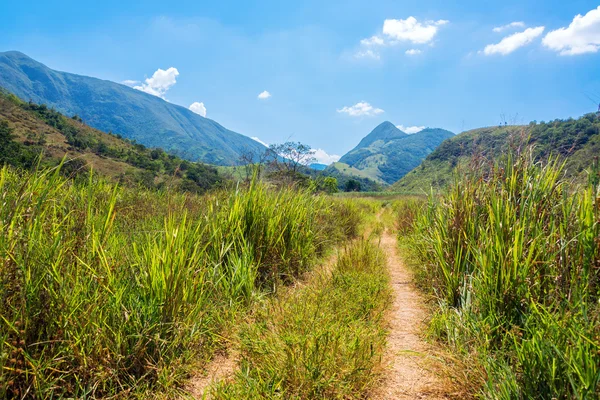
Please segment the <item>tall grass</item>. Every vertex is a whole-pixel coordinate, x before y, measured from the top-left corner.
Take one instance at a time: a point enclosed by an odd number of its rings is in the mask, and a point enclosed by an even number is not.
[[[379,364],[384,349],[386,333],[383,324],[383,314],[390,298],[389,279],[385,265],[385,256],[378,247],[371,242],[363,240],[354,243],[340,255],[332,273],[322,273],[314,277],[304,286],[292,289],[287,293],[264,304],[241,330],[241,367],[234,380],[217,387],[213,394],[217,399],[250,399],[271,398],[304,399],[363,398],[376,381]]]
[[[327,248],[357,233],[357,206],[349,201],[342,202],[292,189],[270,190],[258,183],[246,188],[200,196],[122,188],[90,176],[89,182],[75,183],[61,177],[58,169],[24,173],[3,167],[0,176],[0,398],[118,397],[125,398],[143,396],[144,390],[171,387],[182,382],[186,369],[181,367],[191,356],[208,355],[219,342],[223,330],[258,294],[275,290],[278,282],[287,282],[308,269]]]
[[[435,334],[475,363],[470,373],[474,392],[485,398],[589,399],[600,398],[600,201],[596,187],[574,187],[562,178],[562,165],[555,160],[543,165],[534,163],[527,154],[508,157],[487,171],[459,179],[440,197],[431,197],[428,204],[421,208],[408,232],[412,230],[412,248],[418,259],[417,267],[423,286],[431,290],[439,301],[440,309],[432,324]]]

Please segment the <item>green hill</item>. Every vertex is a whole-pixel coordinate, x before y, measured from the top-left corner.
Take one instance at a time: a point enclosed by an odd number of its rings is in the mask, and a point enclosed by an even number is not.
[[[226,129],[216,122],[196,114],[185,108],[168,102],[162,99],[117,83],[53,70],[21,53],[12,51],[0,53],[0,86],[13,93],[23,100],[46,105],[68,116],[78,115],[89,125],[105,132],[114,132],[149,147],[158,147],[186,159],[220,165],[233,165],[245,149],[259,152],[264,150],[264,146],[250,138]]]
[[[332,169],[336,169],[342,173],[347,173],[354,176],[370,179],[383,184],[391,184],[395,182],[421,163],[424,158],[446,139],[455,135],[451,132],[441,129],[428,128],[411,135],[404,133],[390,122],[382,122],[353,149],[341,158],[340,162],[328,167]]]
[[[15,96],[0,90],[0,167],[7,165],[28,169],[36,167],[40,154],[42,164],[48,166],[57,165],[65,156],[68,161],[63,168],[63,172],[73,176],[86,174],[91,169],[103,176],[126,184],[141,185],[151,188],[169,187],[184,191],[201,192],[220,184],[222,180],[214,167],[181,159],[158,149],[151,149],[114,135],[105,133],[89,127],[76,118],[68,118],[44,105],[23,102]]]
[[[417,193],[446,186],[452,179],[454,171],[469,164],[484,165],[498,158],[510,149],[518,151],[531,147],[535,158],[539,160],[546,160],[553,155],[566,160],[566,175],[585,180],[586,171],[600,154],[600,121],[596,115],[588,114],[578,119],[558,120],[545,123],[532,123],[526,126],[490,127],[467,131],[445,141],[424,160],[422,164],[391,186],[391,190],[403,192]]]

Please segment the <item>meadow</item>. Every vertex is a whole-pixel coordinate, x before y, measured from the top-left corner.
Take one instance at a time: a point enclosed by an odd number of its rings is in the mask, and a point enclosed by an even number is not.
[[[395,204],[398,215],[399,234],[412,258],[413,267],[422,288],[431,295],[433,312],[428,333],[457,357],[451,361],[460,372],[455,375],[471,397],[491,399],[595,399],[600,397],[600,205],[597,168],[589,170],[589,185],[576,185],[565,178],[564,163],[554,160],[543,164],[534,162],[530,153],[519,154],[511,154],[492,165],[482,165],[470,174],[455,178],[453,184],[440,194],[432,194],[427,201],[399,202]]]
[[[523,151],[455,177],[448,189],[427,196],[399,196],[393,193],[334,196],[258,181],[212,190],[205,195],[118,185],[91,173],[85,178],[70,179],[61,174],[62,165],[27,172],[9,167],[0,169],[0,398],[193,398],[187,385],[221,354],[237,354],[231,374],[205,388],[211,399],[254,398],[339,399],[366,398],[383,382],[392,290],[386,258],[377,241],[387,229],[398,235],[402,257],[410,264],[420,290],[430,298],[427,335],[447,363],[447,372],[459,389],[457,398],[513,399],[595,399],[600,397],[600,210],[598,164],[590,168],[588,185],[570,180],[561,161],[534,162],[531,153]]]
[[[307,272],[333,248],[358,236],[365,207],[352,200],[338,200],[292,188],[272,189],[261,183],[215,191],[203,196],[173,192],[121,187],[90,174],[87,180],[71,180],[60,175],[60,167],[26,173],[6,166],[0,170],[0,256],[0,316],[0,397],[5,398],[147,398],[156,393],[173,393],[182,388],[192,368],[210,360],[216,350],[224,346],[227,333],[256,303],[273,296]]]

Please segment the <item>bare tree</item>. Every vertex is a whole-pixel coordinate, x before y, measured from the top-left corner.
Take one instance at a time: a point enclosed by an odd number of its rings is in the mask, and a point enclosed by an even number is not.
[[[269,148],[268,148],[263,151],[253,150],[246,148],[242,150],[238,159],[238,165],[239,165],[245,168],[246,181],[250,181],[255,173],[257,174],[257,178],[260,179],[265,166],[267,162],[271,157],[271,152]]]
[[[292,142],[290,141],[282,144],[274,144],[269,147],[271,163],[278,171],[283,172],[297,173],[301,167],[306,167],[317,160],[314,157],[315,151],[310,146],[297,142]]]

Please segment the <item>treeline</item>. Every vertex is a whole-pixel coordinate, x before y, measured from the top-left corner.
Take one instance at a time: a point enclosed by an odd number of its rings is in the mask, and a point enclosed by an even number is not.
[[[442,143],[427,159],[431,161],[445,161],[456,160],[461,157],[470,157],[478,154],[488,157],[498,157],[510,150],[515,150],[532,146],[535,160],[548,159],[551,155],[569,157],[585,147],[591,147],[600,150],[600,119],[594,114],[588,114],[580,118],[563,120],[558,119],[548,122],[532,122],[527,126],[513,126],[481,129],[468,133],[459,135]]]
[[[23,101],[13,95],[0,91],[0,104],[10,110],[0,114],[0,164],[29,169],[40,165],[50,167],[58,165],[62,157],[52,156],[50,149],[57,144],[48,142],[48,126],[64,137],[64,153],[70,153],[69,160],[61,169],[62,173],[70,177],[86,176],[94,164],[85,161],[81,156],[92,154],[102,159],[114,161],[113,166],[118,173],[117,181],[129,185],[140,185],[147,188],[159,189],[170,188],[182,191],[197,193],[234,184],[240,177],[219,173],[216,167],[186,160],[157,148],[148,148],[134,140],[127,139],[118,134],[100,132],[89,127],[76,115],[70,118],[47,106]],[[336,178],[307,168],[314,152],[310,147],[301,143],[288,142],[283,144],[272,146],[262,154],[247,152],[242,154],[239,163],[244,170],[242,179],[249,183],[254,175],[277,186],[291,185],[314,192],[333,193],[341,189],[353,191],[372,187],[366,182],[352,181],[348,186],[346,178],[340,183]],[[14,108],[34,117],[39,124],[35,127],[25,123],[18,125],[19,120],[24,118]],[[126,170],[121,163],[133,167]]]

